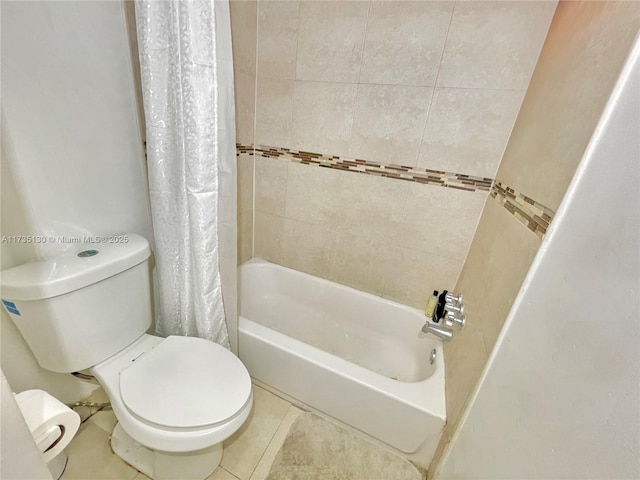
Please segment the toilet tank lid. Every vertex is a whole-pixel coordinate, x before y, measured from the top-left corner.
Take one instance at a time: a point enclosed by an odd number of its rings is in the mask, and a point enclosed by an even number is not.
[[[122,243],[103,243],[77,244],[62,254],[47,260],[33,262],[21,265],[1,272],[0,277],[1,297],[5,300],[39,300],[53,297],[68,293],[93,284],[122,272],[145,261],[150,255],[149,242],[143,237],[135,233],[116,237]]]

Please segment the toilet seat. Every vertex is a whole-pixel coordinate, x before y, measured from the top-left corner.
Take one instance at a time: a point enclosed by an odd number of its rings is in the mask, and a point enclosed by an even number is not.
[[[173,428],[201,428],[205,426],[214,426],[226,422],[240,411],[251,395],[251,382],[247,370],[238,358],[222,346],[201,338],[170,336],[151,351],[134,362],[120,374],[120,391],[124,403],[131,412],[145,421],[161,426]]]
[[[188,427],[174,427],[151,422],[144,417],[149,415],[145,406],[139,406],[135,409],[143,415],[137,413],[125,404],[121,390],[121,375],[134,365],[161,347],[158,362],[169,357],[161,352],[166,349],[161,346],[171,338],[183,339],[183,342],[169,341],[170,349],[181,343],[177,357],[187,356],[193,350],[199,350],[195,345],[200,342],[215,345],[205,340],[191,337],[174,337],[162,338],[144,333],[139,339],[112,357],[94,366],[90,370],[102,386],[110,400],[116,417],[123,428],[135,441],[148,448],[168,452],[189,452],[206,448],[223,441],[237,431],[249,415],[253,404],[250,377],[243,364],[238,360],[241,371],[238,375],[238,381],[246,386],[249,392],[245,404],[239,405],[234,401],[236,412],[230,417],[217,423]],[[165,392],[146,392],[144,399],[146,404],[155,403]],[[225,360],[219,365],[201,364],[210,371],[221,370],[236,363]],[[153,361],[155,368],[153,375],[161,376],[161,366]],[[219,346],[214,346],[225,351],[223,358],[236,355]],[[143,386],[150,383],[141,379],[140,392],[145,391]],[[167,373],[166,378],[176,378],[175,367],[172,373]],[[172,413],[183,407],[179,405],[171,405]],[[196,386],[181,389],[188,393]],[[228,414],[223,412],[219,418]],[[243,393],[245,387],[239,387]],[[242,393],[236,399],[243,397]],[[194,402],[199,397],[194,396]],[[133,399],[129,399],[132,406]],[[137,366],[143,366],[145,362]]]

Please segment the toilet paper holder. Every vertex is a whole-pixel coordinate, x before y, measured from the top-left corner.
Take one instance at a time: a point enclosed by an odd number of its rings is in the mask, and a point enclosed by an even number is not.
[[[63,449],[69,444],[80,426],[80,415],[43,390],[28,390],[17,394],[14,397],[38,448],[54,479],[60,478],[66,465],[66,455],[62,454]]]

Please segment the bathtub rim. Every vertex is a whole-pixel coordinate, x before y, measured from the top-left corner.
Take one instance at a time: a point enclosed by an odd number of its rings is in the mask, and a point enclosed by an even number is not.
[[[327,369],[338,375],[344,376],[355,382],[437,418],[446,422],[445,377],[445,364],[443,343],[434,338],[426,338],[433,343],[438,355],[433,373],[428,378],[415,382],[408,382],[392,379],[311,345],[267,327],[243,316],[239,309],[238,328],[244,332],[259,338],[276,348],[282,348],[292,355]],[[360,296],[391,304],[420,317],[422,312],[406,305],[318,277],[254,257],[238,266],[240,273],[243,266],[250,266],[274,268],[287,271],[326,284],[336,285]],[[428,384],[436,391],[430,395],[424,395]]]

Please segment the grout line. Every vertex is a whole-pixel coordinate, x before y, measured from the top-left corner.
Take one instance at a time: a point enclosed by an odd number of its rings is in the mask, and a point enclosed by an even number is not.
[[[218,469],[223,471],[230,475],[232,477],[237,480],[240,480],[240,477],[239,477],[228,470],[219,465],[214,472],[214,473],[219,470]]]
[[[251,255],[251,259],[255,256],[255,239],[256,217],[256,177],[255,148],[254,146],[253,155],[252,178],[252,212],[251,210],[252,218]]]
[[[300,26],[300,22],[302,6],[300,1],[298,1],[298,17],[297,21],[296,42],[296,49],[295,56],[294,73],[293,77],[294,83],[298,80],[297,76],[298,54],[299,48]]]
[[[445,39],[438,67],[436,74],[436,77],[434,81],[434,87],[438,86],[438,81],[444,56],[445,53],[451,26],[455,12],[457,4],[456,0],[452,9],[451,15],[445,36]]]
[[[297,83],[302,80],[298,80],[298,59],[299,45],[301,22],[302,2],[298,1],[298,13],[296,37],[296,47],[294,71],[292,82],[291,102],[289,136],[289,140],[292,144],[294,141],[295,110],[296,100]]]
[[[256,186],[255,145],[255,140],[257,128],[258,98],[258,81],[259,47],[259,36],[260,14],[260,2],[256,2],[256,29],[255,52],[255,66],[254,89],[254,101],[253,124],[253,156],[252,181],[252,224],[251,247],[251,258],[255,257],[255,240],[256,218]]]
[[[451,85],[441,85],[441,86],[422,84],[394,83],[364,82],[342,81],[313,80],[295,79],[295,82],[306,83],[338,84],[353,85],[365,85],[376,86],[399,87],[430,88],[453,89],[479,91],[512,92],[526,92],[526,89],[494,88],[466,87]],[[284,78],[270,75],[263,75],[261,78],[277,80],[284,80]]]
[[[286,218],[288,201],[287,200],[287,199],[289,188],[288,189],[289,183],[289,165],[287,165],[286,172],[286,176],[284,194],[284,205],[283,214],[282,216]]]
[[[252,470],[249,476],[249,480],[252,478],[256,471],[256,470],[262,461],[267,451],[271,445],[275,437],[280,429],[292,406],[292,404],[287,401],[289,404],[285,413],[275,429],[273,434],[269,440],[258,461],[255,466]]]
[[[347,143],[347,149],[350,154],[353,143],[353,132],[356,121],[356,116],[358,105],[358,100],[361,94],[361,76],[364,58],[364,54],[366,46],[367,34],[369,26],[368,24],[370,15],[371,4],[371,0],[369,0],[365,20],[365,26],[362,47],[360,57],[360,62],[357,82],[355,83],[356,89],[356,95],[352,102],[351,121]]]
[[[358,86],[361,82],[361,76],[366,45],[367,36],[369,25],[368,25],[370,14],[371,4],[371,0],[369,0],[365,21],[365,26],[363,40],[362,48],[360,56],[360,65],[358,75],[358,82],[357,80]]]
[[[436,86],[432,87],[432,89],[427,110],[421,138],[420,143],[416,152],[415,160],[415,164],[418,165],[420,159],[420,155],[424,143],[424,139],[427,129],[435,95]]]
[[[429,119],[431,115],[435,95],[440,71],[447,43],[449,33],[455,10],[456,3],[454,2],[446,32],[441,54],[437,69],[431,96],[427,110],[427,112],[419,147],[416,156],[416,165],[418,165],[425,137],[429,123]],[[448,88],[457,88],[455,87],[445,87]]]
[[[361,94],[361,84],[357,83],[359,84],[355,84],[356,89],[356,93],[351,104],[351,124],[349,128],[349,133],[346,149],[351,155],[353,144],[353,133],[354,127],[356,123],[359,98]]]

